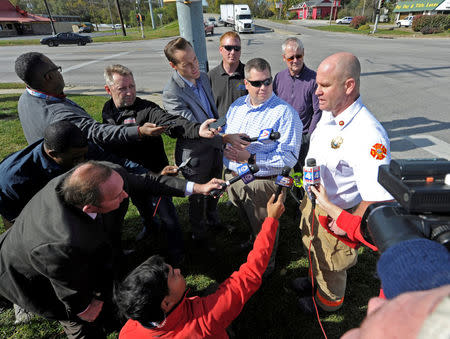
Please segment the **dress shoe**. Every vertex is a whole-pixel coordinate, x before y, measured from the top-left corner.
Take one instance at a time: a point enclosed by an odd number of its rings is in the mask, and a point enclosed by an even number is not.
[[[306,277],[300,277],[291,281],[291,288],[300,296],[311,296],[312,294],[312,288],[311,281]]]

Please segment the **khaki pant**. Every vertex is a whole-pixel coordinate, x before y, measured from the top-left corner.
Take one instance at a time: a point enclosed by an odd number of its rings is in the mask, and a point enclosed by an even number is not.
[[[347,275],[346,270],[355,265],[357,261],[357,251],[349,247],[330,234],[319,224],[318,217],[320,215],[326,216],[328,214],[316,205],[313,228],[311,230],[312,216],[312,204],[306,195],[300,206],[302,215],[300,223],[300,229],[302,233],[302,241],[307,251],[311,245],[311,264],[317,289],[315,300],[325,311],[333,311],[339,309],[342,305],[345,293]]]
[[[228,189],[229,200],[244,213],[249,222],[254,239],[259,232],[264,221],[267,216],[267,203],[272,194],[276,193],[277,187],[274,181],[276,179],[256,179],[247,185],[240,180],[232,184]],[[267,269],[268,272],[272,272],[275,266],[275,261],[277,246],[278,246],[279,228],[278,228],[272,254]],[[234,176],[229,173],[225,173],[225,181],[230,179]]]

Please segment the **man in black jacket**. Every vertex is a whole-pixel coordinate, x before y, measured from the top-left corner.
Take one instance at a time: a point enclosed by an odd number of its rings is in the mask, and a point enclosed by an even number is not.
[[[83,164],[71,171],[52,180],[30,200],[16,220],[13,227],[6,231],[0,238],[0,294],[12,302],[29,311],[51,319],[59,320],[70,338],[105,338],[102,328],[102,318],[107,314],[113,280],[113,250],[111,235],[117,221],[106,216],[118,209],[123,200],[130,194],[138,195],[149,193],[183,196],[187,194],[207,194],[211,189],[220,187],[218,179],[202,185],[187,182],[181,179],[162,176],[157,177],[149,175],[132,175],[116,164],[91,161]]]
[[[211,138],[211,132],[207,127],[211,120],[207,120],[202,124],[190,121],[181,116],[173,115],[168,113],[153,102],[136,97],[136,88],[133,73],[125,66],[116,64],[106,67],[104,74],[106,92],[112,97],[105,104],[102,111],[103,123],[108,123],[113,125],[140,126],[146,123],[154,129],[151,137],[143,138],[126,144],[116,145],[109,145],[108,149],[114,153],[128,158],[144,166],[153,172],[158,173],[169,164],[161,134],[165,133],[174,138],[197,139],[201,137]],[[157,206],[157,213],[164,225],[167,232],[169,257],[169,261],[175,265],[182,261],[184,254],[183,238],[175,207],[170,197],[155,197],[154,206]],[[137,238],[141,238],[150,226],[144,224],[144,228]],[[154,222],[150,227],[156,227]],[[146,219],[143,223],[149,223]],[[191,170],[187,167],[186,171]]]

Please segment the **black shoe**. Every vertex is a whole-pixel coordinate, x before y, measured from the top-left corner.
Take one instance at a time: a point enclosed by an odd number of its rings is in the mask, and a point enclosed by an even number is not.
[[[300,296],[311,296],[313,291],[312,288],[311,281],[306,277],[300,277],[291,281],[291,288]]]
[[[316,313],[316,311],[312,297],[313,296],[308,296],[310,297],[301,297],[297,299],[297,306],[302,313],[309,315],[315,315]],[[320,309],[318,305],[318,310],[320,315]]]

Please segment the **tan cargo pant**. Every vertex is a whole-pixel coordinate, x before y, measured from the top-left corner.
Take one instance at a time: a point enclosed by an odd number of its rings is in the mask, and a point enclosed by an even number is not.
[[[259,232],[264,221],[267,216],[267,203],[270,198],[276,191],[278,186],[275,184],[274,179],[257,179],[246,185],[240,180],[231,185],[227,190],[230,201],[241,210],[241,211],[248,219],[254,240]],[[277,231],[277,232],[272,254],[266,271],[272,272],[274,268],[279,235],[280,226]],[[225,174],[225,179],[228,180],[234,176],[229,173]]]
[[[357,261],[357,251],[351,248],[327,232],[319,223],[318,216],[327,216],[326,212],[316,205],[313,228],[311,226],[313,214],[312,211],[312,204],[306,194],[301,203],[300,208],[302,215],[300,223],[300,229],[302,233],[302,240],[303,244],[306,248],[307,254],[311,242],[311,264],[314,278],[317,288],[315,299],[317,304],[323,309],[327,311],[333,311],[338,309],[342,306],[345,294],[347,274],[346,270],[355,265]]]

